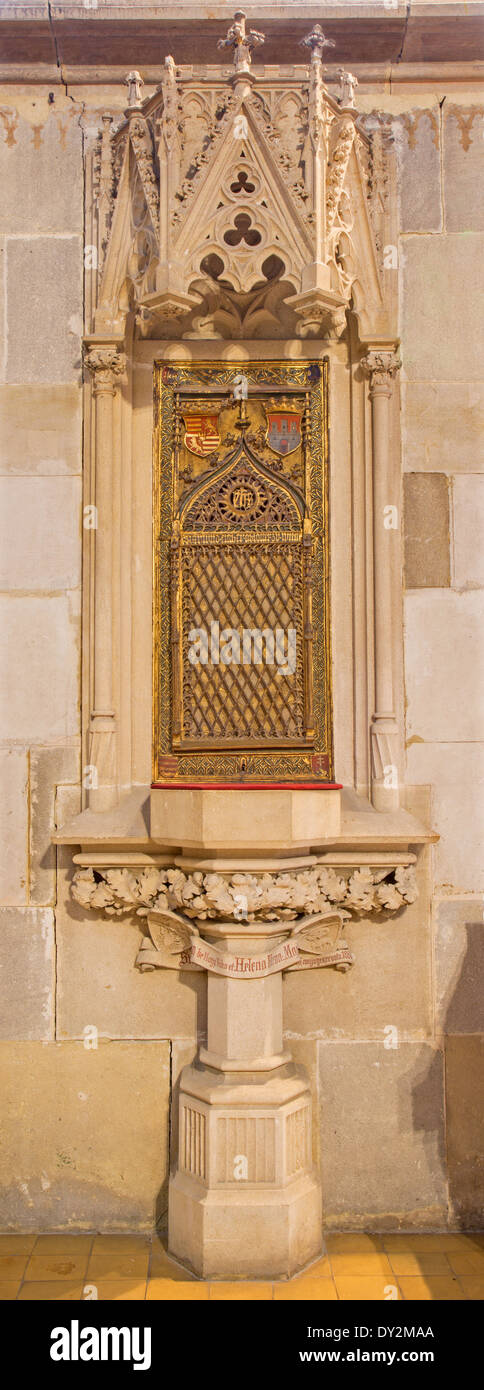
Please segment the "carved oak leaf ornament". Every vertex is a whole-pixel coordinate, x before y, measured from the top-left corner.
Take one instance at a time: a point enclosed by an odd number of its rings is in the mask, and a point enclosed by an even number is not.
[[[380,913],[385,910],[394,912],[417,899],[414,865],[378,868],[364,865],[343,877],[330,867],[319,866],[301,873],[266,873],[258,875],[240,872],[231,875],[197,872],[187,875],[179,869],[159,869],[155,866],[137,869],[79,869],[74,876],[71,893],[82,908],[103,910],[109,915],[122,915],[130,912],[145,917],[151,909],[180,912],[186,920],[231,919],[240,915],[241,897],[244,898],[244,921],[269,920],[293,921],[301,928],[314,917],[340,916],[341,921],[352,914]]]
[[[379,902],[381,902],[382,906],[389,909],[395,910],[402,906],[402,900],[396,885],[384,883],[376,889],[376,895]]]
[[[415,876],[415,871],[412,866],[406,867],[396,867],[394,874],[396,888],[404,901],[410,904],[417,900],[418,892]]]

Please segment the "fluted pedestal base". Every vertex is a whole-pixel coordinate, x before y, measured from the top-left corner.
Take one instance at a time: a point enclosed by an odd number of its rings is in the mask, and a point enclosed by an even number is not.
[[[169,1247],[173,1256],[202,1278],[288,1278],[322,1253],[321,1190],[311,1165],[311,1119],[309,1087],[290,1063],[269,1072],[233,1076],[206,1069],[185,1068],[181,1079],[178,1171],[169,1186]]]

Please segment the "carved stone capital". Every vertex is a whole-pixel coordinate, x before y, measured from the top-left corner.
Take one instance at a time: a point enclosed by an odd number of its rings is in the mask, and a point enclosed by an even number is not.
[[[370,397],[376,394],[391,394],[393,380],[401,366],[401,361],[397,351],[391,350],[370,350],[361,360],[360,364],[364,373],[370,378]]]
[[[126,356],[115,345],[99,346],[91,346],[87,345],[84,349],[84,362],[92,377],[94,396],[104,393],[114,395],[119,383],[118,378],[124,373],[126,365]]]

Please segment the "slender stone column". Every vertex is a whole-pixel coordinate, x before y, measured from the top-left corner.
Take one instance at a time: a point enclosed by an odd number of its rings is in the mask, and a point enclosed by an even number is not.
[[[94,700],[90,723],[90,777],[89,804],[92,809],[102,811],[114,805],[117,799],[117,779],[115,733],[115,715],[113,707],[113,670],[112,555],[113,495],[112,485],[113,463],[113,402],[119,378],[125,367],[125,358],[115,344],[86,347],[85,362],[92,376],[95,405],[95,530],[94,692]]]
[[[376,809],[386,811],[398,808],[399,796],[397,769],[398,728],[396,722],[393,671],[392,604],[393,587],[392,578],[395,560],[395,535],[400,525],[393,495],[389,443],[391,426],[389,404],[393,387],[393,380],[400,365],[398,356],[394,350],[370,350],[361,364],[370,379],[370,397],[372,405],[373,491],[374,604],[374,670],[375,710],[372,718],[371,735],[372,801]]]

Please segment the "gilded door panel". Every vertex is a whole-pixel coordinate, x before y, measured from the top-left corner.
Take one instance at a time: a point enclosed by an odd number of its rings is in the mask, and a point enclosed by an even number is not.
[[[328,580],[326,368],[311,364],[203,364],[193,365],[156,365],[155,541],[154,554],[155,614],[154,671],[154,781],[325,781],[332,777],[327,584]],[[241,379],[246,381],[246,393],[234,400]]]

